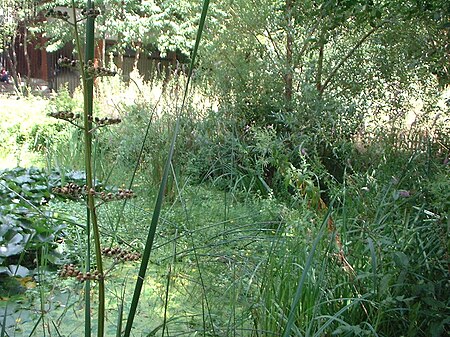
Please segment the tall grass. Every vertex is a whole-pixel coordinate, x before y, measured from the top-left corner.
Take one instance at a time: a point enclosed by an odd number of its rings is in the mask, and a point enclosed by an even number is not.
[[[152,250],[156,229],[158,223],[168,179],[172,165],[172,160],[180,125],[181,115],[183,112],[188,92],[193,69],[205,22],[209,4],[209,0],[204,0],[199,26],[194,48],[191,57],[191,62],[187,81],[185,87],[183,99],[177,119],[166,163],[155,206],[142,258],[141,265],[136,283],[135,289],[127,321],[124,336],[126,337],[130,336],[131,331],[139,300],[149,261],[150,254]]]
[[[321,226],[300,224],[294,231],[281,230],[279,239],[273,243],[260,288],[262,304],[258,311],[257,325],[261,335],[307,336],[338,335],[343,336],[365,335],[370,336],[392,336],[402,332],[407,336],[439,336],[448,332],[448,296],[444,295],[449,289],[446,257],[448,234],[448,229],[439,216],[426,209],[430,206],[423,201],[423,194],[419,192],[413,197],[397,198],[397,185],[389,183],[380,186],[379,190],[368,198],[363,190],[358,192],[350,182],[333,212],[336,230],[323,237],[321,244],[317,244],[322,232]],[[338,234],[343,246],[343,252],[334,243]]]

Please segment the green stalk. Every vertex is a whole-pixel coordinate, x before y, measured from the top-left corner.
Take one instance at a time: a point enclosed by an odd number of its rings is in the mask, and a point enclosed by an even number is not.
[[[130,335],[139,300],[149,261],[150,254],[153,246],[154,239],[156,232],[156,228],[158,223],[163,201],[164,193],[169,173],[170,163],[172,159],[174,151],[176,139],[179,129],[180,120],[178,117],[168,156],[165,166],[164,172],[161,183],[155,206],[151,223],[149,230],[138,276],[136,283],[125,330],[124,337],[129,337]]]
[[[99,300],[97,321],[98,327],[98,337],[104,337],[105,307],[105,288],[104,283],[99,228],[97,219],[94,195],[90,191],[94,190],[92,156],[92,135],[93,97],[93,86],[94,80],[92,76],[86,73],[86,69],[85,65],[90,61],[94,61],[94,16],[88,15],[86,21],[86,34],[84,62],[82,58],[82,51],[78,31],[74,0],[72,0],[72,4],[74,20],[75,37],[80,64],[83,88],[84,104],[83,118],[84,122],[83,128],[84,136],[85,164],[87,196],[87,210],[88,214],[87,221],[87,231],[88,241],[87,264],[86,268],[88,272],[90,268],[90,232],[92,224],[93,235],[97,268],[100,276],[98,280],[98,300]],[[90,302],[88,297],[90,289],[90,282],[88,281],[86,286],[85,337],[90,336]],[[91,0],[87,0],[86,10],[94,10],[94,5]]]
[[[86,97],[86,75],[84,71],[84,60],[82,55],[82,51],[81,47],[80,38],[76,16],[76,8],[74,0],[72,0],[72,15],[74,19],[74,25],[73,23],[75,42],[79,60],[81,77],[82,77],[83,97]],[[91,318],[90,314],[91,310],[90,299],[90,282],[88,279],[85,283],[85,314],[84,327],[85,325],[84,333],[85,337],[91,337]],[[86,264],[85,268],[86,272],[90,271],[90,230],[91,226],[89,206],[86,209],[86,230],[87,236],[86,259]],[[86,130],[87,126],[86,121],[88,120],[86,117],[86,106],[84,105],[84,127]]]
[[[156,202],[151,223],[149,230],[136,283],[124,334],[124,337],[128,337],[130,336],[140,297],[149,261],[150,254],[152,249],[157,226],[163,202],[165,188],[166,188],[177,137],[180,125],[180,116],[183,111],[188,91],[194,65],[206,18],[207,11],[209,6],[209,0],[204,0],[199,26],[197,33],[196,40],[192,55],[188,77],[185,88],[182,104],[178,114],[174,132],[171,142],[169,153],[166,161],[163,175]]]
[[[98,280],[99,291],[98,298],[99,302],[98,309],[98,337],[104,337],[105,307],[105,288],[104,284],[100,237],[99,228],[97,220],[96,210],[94,196],[88,192],[87,202],[91,217],[91,222],[93,233],[97,270],[100,276]],[[85,77],[84,94],[84,128],[85,150],[86,183],[88,191],[95,188],[93,180],[92,151],[92,127],[93,105],[93,88],[94,80],[92,76]],[[88,16],[86,23],[85,62],[94,61],[94,16]],[[95,8],[92,1],[87,0],[87,10]],[[85,72],[85,69],[81,72]]]

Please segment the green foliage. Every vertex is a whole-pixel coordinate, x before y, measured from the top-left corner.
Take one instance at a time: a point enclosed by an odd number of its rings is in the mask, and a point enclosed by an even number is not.
[[[76,230],[61,230],[44,204],[51,198],[49,188],[58,175],[31,177],[36,173],[19,171],[4,179],[5,191],[13,200],[2,206],[1,231],[4,272],[13,273],[9,265],[18,266],[29,251],[54,248],[54,237],[64,233],[69,241],[79,241],[78,256],[87,254],[83,267],[101,263],[100,245],[118,244],[139,249],[147,248],[131,313],[143,327],[143,334],[174,334],[328,336],[438,336],[448,334],[449,319],[448,224],[449,218],[448,119],[442,88],[448,84],[448,11],[443,0],[421,3],[414,1],[260,1],[214,2],[202,56],[195,73],[196,94],[208,95],[186,102],[187,113],[180,117],[180,88],[187,83],[185,75],[175,76],[168,82],[146,83],[134,73],[128,86],[119,79],[98,80],[95,116],[119,115],[123,122],[113,128],[92,130],[85,115],[85,149],[79,146],[83,131],[51,124],[24,128],[16,123],[7,127],[16,144],[25,145],[34,140],[35,150],[46,149],[50,166],[78,168],[82,161],[91,170],[87,180],[95,185],[95,176],[126,185],[126,173],[137,174],[134,184],[144,196],[119,206],[90,203],[87,224],[94,225],[97,261],[91,257],[90,241]],[[185,1],[155,3],[147,1],[103,1],[96,4],[104,14],[97,19],[100,34],[118,35],[117,53],[128,47],[144,52],[180,49],[187,54],[192,47],[195,2]],[[106,275],[107,310],[124,313],[130,293],[115,261]],[[51,112],[62,111],[81,112],[81,99],[62,90],[52,102]],[[85,212],[75,204],[51,203],[53,217],[62,210],[84,217]],[[71,36],[61,34],[60,27],[51,21],[50,42],[56,45]],[[148,298],[157,293],[149,320],[147,303],[138,304],[140,285]],[[86,335],[90,335],[90,292],[97,289],[86,286]],[[153,219],[147,204],[162,180]],[[88,85],[85,114],[92,115],[91,79],[83,79]],[[179,130],[177,145],[169,143],[174,129]],[[120,335],[120,322],[116,331],[110,323],[106,333]],[[166,208],[161,204],[164,194],[173,204]],[[149,239],[145,243],[141,233],[149,231]],[[144,280],[147,268],[153,278]],[[213,102],[208,106],[197,103],[203,100]],[[163,226],[156,226],[160,215]],[[123,273],[137,272],[132,267]]]
[[[82,97],[79,91],[78,91],[73,94],[70,93],[67,83],[59,88],[57,93],[51,97],[50,103],[48,106],[48,113],[62,111],[66,111],[71,112],[75,114],[77,113],[81,113],[83,108],[82,103]]]
[[[220,10],[213,11],[214,18],[207,44],[208,57],[202,60],[202,71],[213,95],[218,95],[219,110],[211,114],[211,120],[236,120],[235,130],[225,126],[229,131],[225,139],[215,138],[220,142],[211,159],[203,158],[208,152],[202,153],[198,160],[211,164],[216,162],[234,166],[235,174],[244,176],[257,165],[251,152],[252,144],[242,130],[247,127],[273,127],[276,131],[275,150],[283,159],[272,158],[276,163],[264,180],[277,194],[284,186],[269,177],[278,175],[281,182],[290,164],[297,168],[302,166],[301,150],[307,153],[315,176],[320,180],[320,189],[332,189],[335,181],[342,182],[345,171],[352,170],[353,161],[359,156],[355,142],[357,138],[380,140],[400,133],[411,125],[413,116],[414,128],[411,132],[428,132],[436,134],[439,129],[432,126],[434,118],[443,119],[444,108],[436,108],[436,103],[441,97],[438,80],[430,73],[430,67],[436,66],[445,73],[445,66],[439,62],[435,63],[427,55],[431,40],[444,49],[441,39],[447,35],[442,26],[446,10],[439,1],[430,3],[425,9],[414,2],[375,3],[364,1],[337,2],[333,1],[308,1],[300,3],[260,1],[256,2],[236,2],[231,9],[224,3],[219,4]],[[289,100],[283,93],[288,85],[287,75],[292,76],[292,96]],[[223,127],[219,121],[211,133],[223,134]],[[235,143],[234,157],[225,156]],[[250,172],[252,178],[261,177],[260,173]],[[446,57],[445,53],[436,51],[438,58]],[[211,167],[211,171],[221,173],[221,169]]]
[[[36,165],[39,161],[38,155],[33,152],[36,134],[33,130],[44,129],[51,124],[50,120],[45,116],[45,111],[47,102],[43,99],[32,97],[25,99],[15,100],[2,97],[0,99],[2,105],[0,125],[0,141],[2,145],[0,148],[0,156],[2,163],[2,167],[6,167],[11,166],[11,161],[18,165]]]
[[[199,9],[199,4],[191,1],[165,1],[159,2],[147,1],[143,2],[134,0],[123,2],[112,0],[103,0],[96,3],[102,14],[96,21],[96,31],[103,36],[113,36],[118,37],[115,46],[110,50],[122,54],[127,50],[143,51],[146,55],[157,50],[161,51],[163,55],[169,51],[178,51],[188,56],[194,43],[196,28],[196,15]],[[47,35],[48,42],[46,47],[48,51],[56,51],[62,48],[67,42],[74,42],[74,35],[65,22],[49,18],[40,25],[39,29]],[[44,3],[41,7],[42,11],[57,6],[71,7],[71,2],[67,0],[58,0]],[[77,8],[81,8],[85,6],[84,2],[75,1]],[[79,22],[80,31],[84,30],[84,22]]]
[[[400,182],[379,186],[367,185],[367,181],[359,181],[357,177],[347,177],[348,181],[343,192],[341,206],[333,212],[333,218],[336,222],[336,230],[323,239],[314,259],[314,264],[307,278],[301,298],[295,314],[295,324],[291,335],[320,336],[324,333],[366,336],[376,334],[388,336],[400,331],[407,331],[407,336],[441,336],[448,328],[449,303],[447,294],[449,290],[447,261],[449,235],[445,221],[446,213],[437,214],[430,211],[421,191],[412,196],[402,192]],[[262,330],[280,334],[289,313],[294,291],[312,241],[318,234],[317,220],[312,216],[310,225],[307,218],[302,218],[306,223],[293,229],[285,228],[280,233],[280,238],[272,244],[271,253],[261,286],[263,305],[258,312],[258,323]],[[338,235],[344,251],[339,250],[336,241]]]
[[[9,44],[16,35],[19,23],[24,24],[24,22],[34,19],[34,13],[35,5],[33,1],[27,0],[4,0],[0,8],[1,10],[1,17],[0,22],[2,26],[2,30],[0,33],[0,41],[3,41],[0,45],[0,51],[4,52],[6,49],[9,53]]]
[[[450,181],[450,174],[448,166],[440,170],[435,175],[433,180],[429,180],[425,182],[423,192],[424,192],[424,196],[431,208],[434,213],[438,214],[441,222],[445,223],[446,219],[448,222],[450,211],[450,192],[448,188]]]
[[[20,198],[24,199],[35,206],[47,203],[50,198],[50,194],[46,176],[39,169],[33,168],[27,169],[19,167],[11,170],[4,170],[0,172],[0,175],[2,179],[2,199],[6,201],[7,199],[11,200],[19,198],[18,202],[20,202]]]
[[[187,172],[197,177],[201,180],[210,180],[217,186],[234,192],[257,193],[264,196],[273,194],[293,205],[308,204],[316,209],[322,207],[321,194],[322,181],[330,181],[329,175],[314,153],[317,150],[306,135],[295,140],[295,136],[280,132],[277,124],[262,126],[257,123],[245,124],[226,118],[220,118],[220,114],[212,114],[196,125],[192,148],[194,155],[187,163]]]
[[[59,263],[61,256],[55,251],[57,247],[56,240],[61,236],[68,223],[74,221],[68,216],[61,216],[44,206],[54,197],[51,193],[51,188],[60,185],[61,181],[60,175],[55,172],[49,176],[39,169],[33,168],[18,168],[0,171],[0,217],[1,227],[0,242],[1,248],[0,257],[1,273],[16,274],[11,266],[16,264],[21,276],[28,273],[27,268],[36,268],[35,255],[45,248],[49,253],[47,257],[51,263]],[[75,178],[74,174],[70,174],[66,178]]]

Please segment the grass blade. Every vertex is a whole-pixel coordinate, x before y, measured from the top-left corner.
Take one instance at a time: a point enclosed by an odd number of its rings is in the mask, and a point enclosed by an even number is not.
[[[7,316],[8,302],[4,310],[4,314],[3,318],[2,327],[0,334],[1,337],[4,337],[8,335],[6,332],[6,318]]]
[[[377,289],[377,259],[374,244],[372,238],[368,237],[367,240],[368,240],[368,244],[371,255],[371,262],[373,278],[373,283],[374,293],[376,293]]]
[[[162,208],[164,193],[167,183],[171,161],[173,156],[177,134],[179,129],[179,120],[178,118],[176,125],[165,167],[153,214],[151,224],[149,230],[143,255],[136,283],[129,313],[126,325],[124,337],[129,337],[130,335],[139,300],[149,261],[151,251],[152,251],[157,226]]]

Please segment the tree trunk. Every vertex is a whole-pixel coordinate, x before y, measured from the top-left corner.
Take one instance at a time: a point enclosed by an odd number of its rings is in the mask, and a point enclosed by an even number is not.
[[[293,84],[293,63],[292,59],[293,49],[293,41],[294,43],[293,34],[292,11],[292,4],[293,6],[292,0],[286,0],[286,21],[287,25],[286,28],[286,66],[284,79],[285,89],[285,98],[287,106],[292,102]]]
[[[118,54],[117,61],[117,68],[122,70],[123,72],[123,64],[124,60],[123,47],[122,45],[123,41],[123,34],[119,32],[117,38],[117,50]]]
[[[31,63],[30,58],[28,52],[28,31],[26,21],[24,24],[24,25],[23,46],[24,44],[24,54],[26,65],[27,73],[26,78],[26,82],[27,88],[30,84],[31,76]]]
[[[322,94],[322,80],[323,68],[324,48],[325,42],[323,34],[323,32],[320,37],[319,44],[319,51],[317,67],[316,78],[316,87],[319,93]]]
[[[140,55],[142,48],[142,44],[141,42],[137,42],[135,46],[136,53],[135,55],[133,67],[133,71],[134,69],[138,69],[138,64],[140,56]]]
[[[119,32],[117,37],[118,55],[117,68],[122,70],[122,76],[123,74],[123,63],[124,59],[123,50],[123,33]],[[125,5],[125,1],[123,0],[121,2],[121,11],[119,14],[120,19],[123,21],[125,20],[125,15],[124,11]]]
[[[18,78],[17,70],[16,65],[17,67],[17,60],[15,51],[14,46],[15,46],[16,34],[14,33],[12,37],[11,36],[9,45],[6,50],[6,57],[7,61],[8,69],[13,80],[15,88],[18,90],[20,89],[20,82]]]

